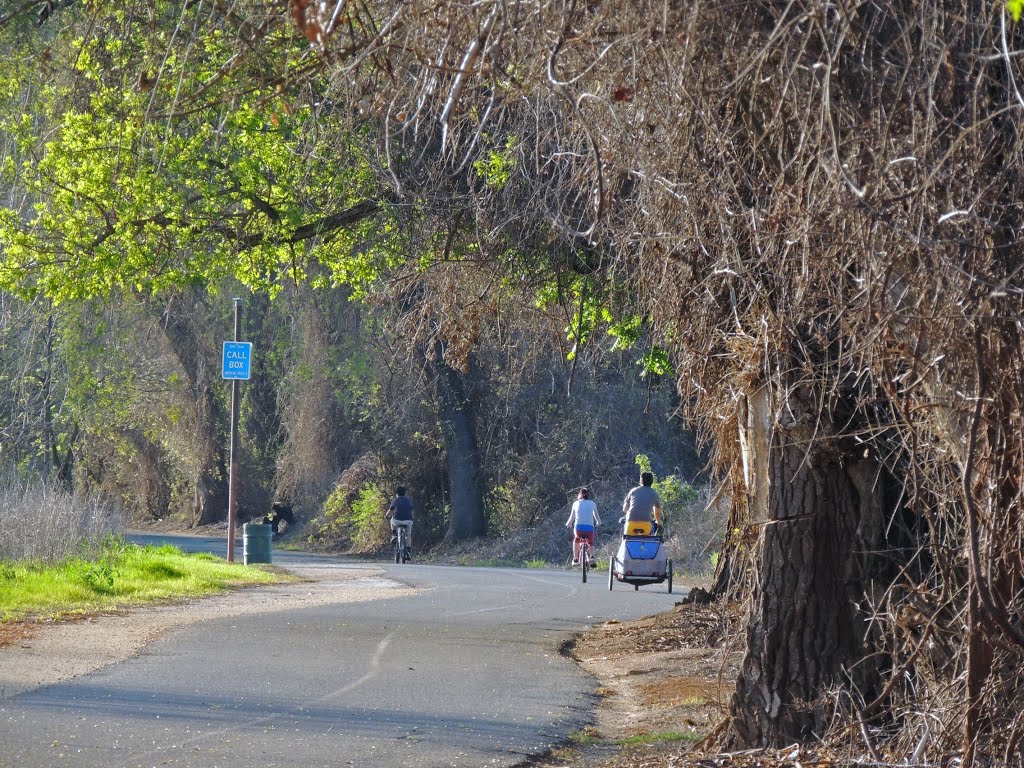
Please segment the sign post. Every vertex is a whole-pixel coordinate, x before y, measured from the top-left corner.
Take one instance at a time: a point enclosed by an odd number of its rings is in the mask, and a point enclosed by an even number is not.
[[[240,341],[241,323],[241,297],[234,298],[234,341],[223,343],[222,378],[232,381],[229,462],[227,561],[233,563],[236,523],[237,495],[237,460],[236,453],[239,416],[239,381],[250,379],[252,343]]]

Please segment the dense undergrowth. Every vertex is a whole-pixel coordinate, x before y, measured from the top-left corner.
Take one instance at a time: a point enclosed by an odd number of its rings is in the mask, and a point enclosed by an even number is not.
[[[441,540],[425,547],[418,557],[449,564],[475,566],[532,567],[536,568],[568,566],[571,559],[570,535],[564,526],[572,506],[571,499],[559,507],[538,513],[531,525],[498,526],[490,536],[458,543]],[[666,532],[666,541],[677,572],[702,577],[713,573],[719,547],[724,535],[724,511],[715,506],[707,488],[694,487],[676,473],[657,477],[654,485],[661,499]],[[321,514],[303,530],[287,537],[285,546],[301,546],[366,555],[380,554],[387,546],[389,530],[382,514],[387,502],[387,494],[380,486],[372,483],[347,496],[341,487],[330,497]],[[629,488],[628,481],[617,485],[599,484],[593,492],[603,524],[598,531],[593,554],[605,565],[618,547],[622,501]],[[635,459],[638,472],[653,470],[648,455],[640,454]],[[418,528],[413,538],[421,539]]]

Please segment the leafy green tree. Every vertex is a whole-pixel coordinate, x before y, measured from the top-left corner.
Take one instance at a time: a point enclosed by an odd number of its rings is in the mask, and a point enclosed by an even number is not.
[[[359,233],[339,231],[378,211],[378,202],[361,194],[370,185],[365,163],[344,163],[333,153],[320,157],[309,106],[291,105],[292,95],[254,86],[246,94],[232,94],[208,85],[206,95],[214,104],[188,110],[173,106],[177,93],[203,90],[230,56],[223,29],[214,26],[194,41],[187,55],[173,47],[159,48],[159,38],[144,46],[132,46],[141,30],[119,30],[116,38],[95,32],[89,39],[69,38],[64,61],[51,54],[51,67],[62,67],[55,85],[37,89],[24,83],[20,58],[5,67],[1,80],[10,98],[28,105],[8,111],[0,128],[15,150],[4,169],[9,182],[24,191],[26,205],[0,212],[0,245],[4,250],[0,288],[26,295],[42,292],[56,302],[105,294],[113,290],[159,293],[195,286],[214,286],[229,275],[253,290],[276,292],[284,281],[303,280],[310,257],[333,264],[351,281],[365,278],[358,258],[348,258]],[[161,56],[161,67],[148,87],[127,87],[126,72],[141,71],[147,78],[144,60]]]
[[[155,3],[143,14],[101,3],[92,12],[66,7],[39,29],[15,24],[0,28],[0,44],[13,55],[0,62],[0,135],[5,151],[0,171],[9,197],[0,212],[0,292],[66,307],[113,294],[147,303],[179,362],[177,374],[189,395],[195,460],[183,475],[194,490],[191,520],[206,523],[222,514],[226,490],[223,452],[224,405],[216,387],[215,347],[203,294],[216,295],[229,279],[267,297],[308,278],[310,264],[330,264],[317,280],[325,286],[334,281],[367,284],[389,257],[383,250],[360,246],[380,205],[364,192],[375,190],[366,163],[354,151],[345,162],[329,118],[310,120],[312,106],[265,73],[264,66],[287,73],[296,50],[281,25],[262,37],[250,56],[261,65],[247,72],[232,43],[252,21],[230,14],[213,23],[192,5],[180,17],[175,3]],[[163,441],[153,442],[151,431],[124,427],[137,456],[168,457],[176,452]],[[180,45],[173,30],[183,23],[203,32]],[[40,452],[51,462],[58,439],[47,425],[40,432],[53,445]],[[108,402],[96,386],[95,411]],[[44,82],[33,76],[40,67],[50,76]],[[71,430],[81,441],[92,436]]]
[[[178,360],[179,384],[189,397],[199,459],[190,474],[195,488],[194,520],[210,520],[223,496],[223,403],[215,388],[215,310],[205,297],[237,284],[258,293],[254,328],[275,314],[261,297],[279,297],[304,281],[323,291],[343,284],[355,298],[378,301],[387,278],[413,289],[393,292],[410,321],[426,317],[425,333],[408,335],[426,379],[447,458],[449,527],[456,539],[484,529],[484,453],[477,443],[479,375],[471,369],[477,324],[460,325],[481,304],[494,307],[520,302],[555,286],[544,307],[566,309],[566,354],[573,364],[564,390],[570,392],[579,361],[612,316],[604,304],[610,294],[596,275],[601,256],[590,248],[560,245],[550,227],[509,229],[500,222],[503,210],[532,209],[539,203],[522,198],[526,131],[480,134],[483,155],[458,175],[433,172],[446,150],[433,130],[395,142],[381,129],[379,100],[355,97],[337,86],[325,59],[312,53],[287,19],[243,2],[224,15],[205,16],[200,6],[162,2],[123,6],[101,2],[87,9],[68,3],[37,28],[0,29],[17,54],[1,67],[12,104],[2,133],[13,150],[4,172],[21,196],[0,213],[0,287],[26,298],[42,296],[63,305],[113,293],[146,301]],[[501,266],[478,298],[451,288],[456,270],[487,261]],[[266,386],[247,402],[255,439],[258,422],[272,431],[277,420]],[[150,432],[132,441],[139,454],[174,453]],[[244,443],[252,461],[269,470],[271,456],[253,438]],[[43,87],[25,75],[42,62],[53,75]],[[283,421],[290,437],[281,444],[286,456],[294,456],[296,430]],[[292,492],[299,469],[279,479],[278,490]],[[330,469],[331,462],[289,461],[285,466]],[[341,382],[329,375],[317,391],[316,402]]]

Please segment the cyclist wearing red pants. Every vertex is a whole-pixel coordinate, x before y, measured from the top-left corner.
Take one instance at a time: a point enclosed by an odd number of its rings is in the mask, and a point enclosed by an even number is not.
[[[579,551],[581,541],[586,540],[592,548],[594,543],[596,527],[601,525],[595,502],[589,498],[589,491],[586,487],[579,491],[578,499],[574,503],[569,517],[565,526],[573,531],[573,565],[578,564],[580,559]]]

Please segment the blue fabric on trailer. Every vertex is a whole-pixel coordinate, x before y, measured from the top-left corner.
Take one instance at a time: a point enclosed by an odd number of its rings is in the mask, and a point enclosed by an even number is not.
[[[654,559],[658,554],[660,547],[660,543],[655,539],[648,539],[644,540],[626,540],[626,548],[630,558],[639,560]]]

